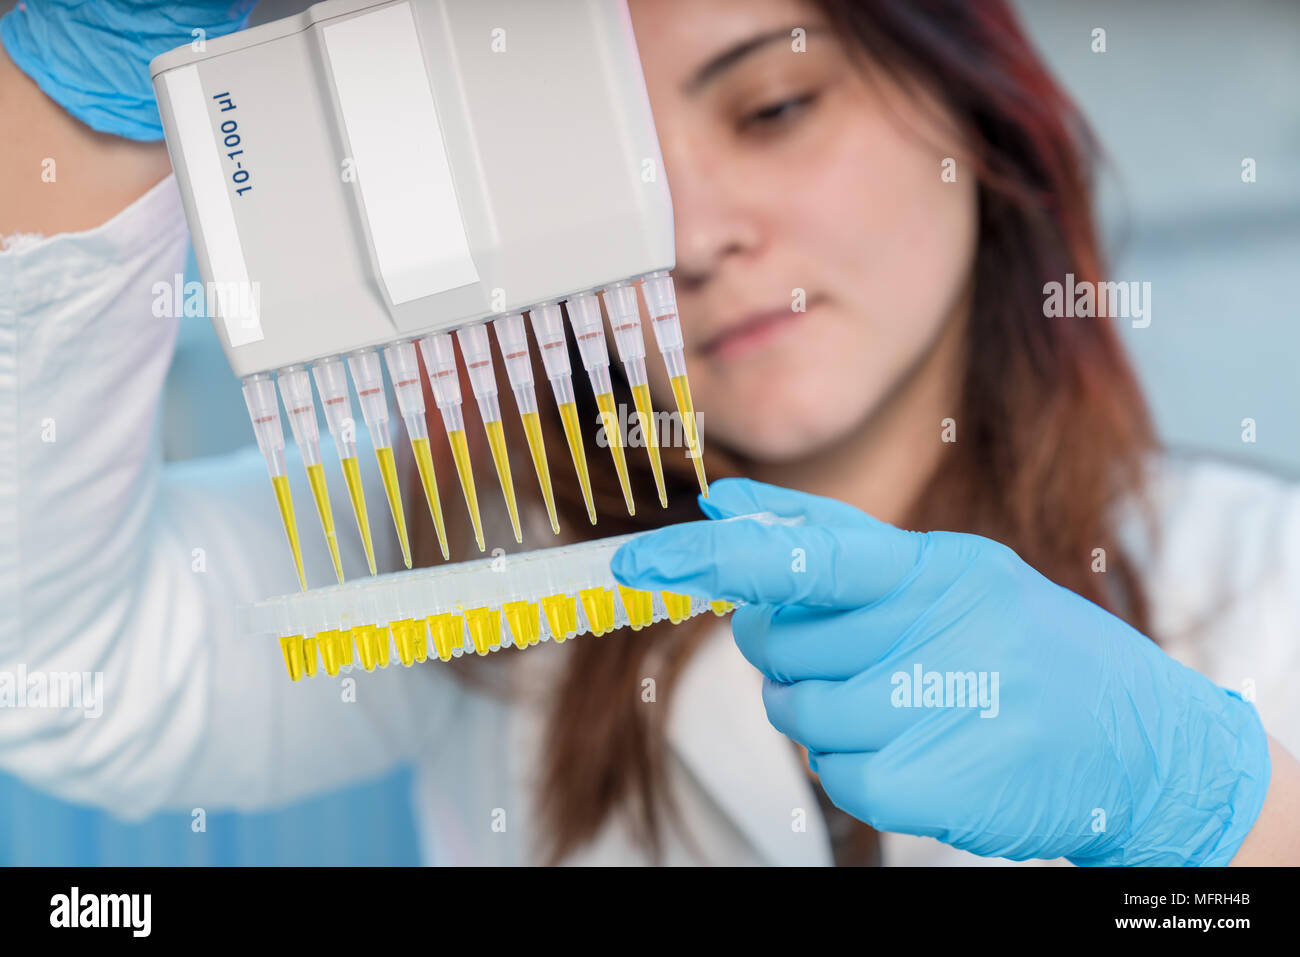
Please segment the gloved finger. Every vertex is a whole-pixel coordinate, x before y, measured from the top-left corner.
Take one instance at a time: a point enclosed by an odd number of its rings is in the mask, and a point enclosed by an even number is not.
[[[919,833],[916,828],[924,826],[917,816],[902,814],[899,799],[889,793],[889,784],[885,773],[876,773],[881,763],[878,752],[823,752],[810,754],[809,766],[817,776],[821,786],[836,807],[879,830],[900,833]]]
[[[872,623],[872,616],[859,610],[830,610],[802,605],[767,605],[745,604],[737,608],[731,618],[732,635],[743,656],[763,675],[777,682],[787,683],[812,679],[843,681],[871,667],[887,654],[905,632],[907,627],[877,628]]]
[[[769,721],[778,731],[812,751],[876,751],[885,747],[925,715],[921,710],[894,706],[891,702],[891,676],[883,671],[879,674],[869,672],[847,681],[808,680],[785,684],[764,680],[762,694]]]
[[[722,519],[766,511],[784,517],[804,516],[810,524],[821,524],[844,527],[868,520],[874,521],[868,514],[841,501],[744,478],[729,477],[710,483],[708,497],[698,496],[699,507],[711,518]]]
[[[829,609],[804,605],[744,604],[731,616],[731,631],[741,653],[757,670],[775,681],[788,682],[810,679],[845,680],[876,665],[882,658],[908,645],[918,644],[947,629],[960,627],[960,621],[978,595],[958,599],[951,594],[952,577],[949,563],[936,570],[930,563],[925,572],[902,582],[890,595],[872,605],[849,609]]]
[[[923,534],[908,532],[871,520],[851,528],[767,525],[753,520],[685,522],[641,535],[621,546],[611,560],[611,571],[623,586],[647,590],[668,590],[715,599],[774,604],[804,604],[832,608],[845,608],[868,604],[887,594],[916,567],[930,538]]]

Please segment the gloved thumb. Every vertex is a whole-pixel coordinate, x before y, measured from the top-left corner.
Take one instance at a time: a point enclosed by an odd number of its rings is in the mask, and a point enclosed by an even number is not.
[[[869,519],[868,515],[855,507],[831,498],[819,496],[745,478],[726,478],[710,483],[709,497],[698,496],[699,507],[710,519],[722,519],[760,512],[770,512],[783,517],[804,516],[809,524],[822,524],[842,527],[861,523]]]

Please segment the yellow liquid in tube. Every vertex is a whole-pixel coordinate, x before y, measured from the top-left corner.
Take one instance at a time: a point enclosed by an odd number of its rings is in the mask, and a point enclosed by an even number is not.
[[[272,476],[272,483],[289,544],[291,548],[300,585],[303,591],[307,590],[303,565],[288,477],[282,476]]]
[[[374,576],[377,572],[373,551],[373,546],[359,464],[355,457],[341,458],[341,464],[365,553],[370,574]]]
[[[323,530],[327,540],[327,544],[339,584],[344,584],[344,580],[337,538],[323,465],[318,463],[313,465],[308,465],[306,470]]]
[[[703,495],[707,498],[708,488],[698,436],[693,405],[688,381],[685,375],[671,377],[671,383],[688,444],[688,450],[693,462],[699,486]]]
[[[558,405],[571,455],[580,485],[591,524],[595,525],[597,520],[593,502],[589,475],[585,458],[585,452],[575,403],[569,402]]]
[[[412,567],[410,548],[404,513],[394,460],[392,447],[380,447],[375,450],[386,494],[403,555],[405,565],[408,569]]]
[[[635,507],[630,487],[624,450],[612,393],[604,393],[595,396],[605,430],[606,440],[612,455],[629,515],[635,515]]]
[[[412,447],[421,481],[431,513],[443,558],[448,559],[449,553],[443,517],[429,442],[426,437],[411,439]]]
[[[516,498],[510,468],[502,421],[496,420],[484,422],[486,433],[504,498],[509,514],[513,533],[517,544],[522,542]]]
[[[548,463],[542,435],[538,412],[527,412],[520,415],[527,439],[532,460],[544,500],[553,533],[559,534],[559,530]]]
[[[640,419],[643,434],[650,461],[660,503],[662,507],[667,507],[667,498],[653,412],[648,385],[632,386],[633,399]]]
[[[467,505],[473,526],[477,545],[480,551],[485,551],[485,545],[467,441],[464,430],[459,429],[447,432]]]

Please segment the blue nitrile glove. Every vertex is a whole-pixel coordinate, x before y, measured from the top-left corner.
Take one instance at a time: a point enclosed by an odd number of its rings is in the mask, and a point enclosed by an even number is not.
[[[161,140],[163,135],[148,67],[154,57],[180,46],[234,32],[244,26],[257,0],[45,0],[21,0],[0,22],[0,38],[10,58],[55,102],[95,130],[141,141]]]
[[[1265,732],[1252,705],[1167,656],[1154,643],[1102,608],[1042,577],[1004,546],[973,534],[904,532],[843,503],[741,479],[716,481],[701,506],[712,519],[763,511],[806,517],[807,525],[791,527],[753,522],[693,522],[650,533],[624,545],[611,560],[613,574],[626,586],[747,602],[735,611],[731,627],[740,650],[766,677],[762,695],[774,727],[809,749],[811,766],[836,806],[881,830],[930,836],[975,854],[1016,859],[1065,857],[1077,864],[1224,865],[1232,858],[1261,811],[1271,773]]]

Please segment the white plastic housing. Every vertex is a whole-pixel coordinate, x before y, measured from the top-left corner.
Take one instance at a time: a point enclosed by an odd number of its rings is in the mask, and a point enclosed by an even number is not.
[[[213,286],[218,334],[239,377],[441,331],[675,265],[671,203],[630,20],[623,0],[327,0],[289,18],[162,54],[150,64],[154,86],[202,277]]]

